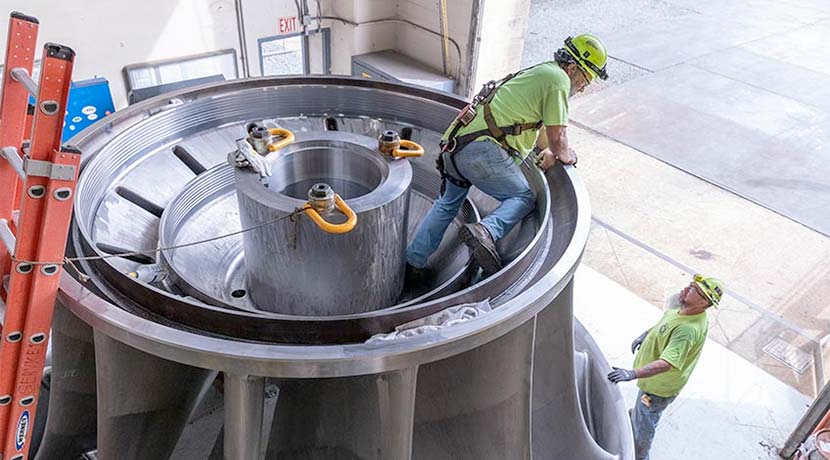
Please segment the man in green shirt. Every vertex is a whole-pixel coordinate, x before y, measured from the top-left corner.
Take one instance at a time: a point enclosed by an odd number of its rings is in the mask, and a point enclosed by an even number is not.
[[[638,379],[639,392],[632,414],[632,422],[637,460],[647,460],[655,431],[663,410],[674,400],[686,383],[696,365],[706,339],[708,328],[706,310],[710,307],[719,305],[724,289],[722,281],[696,274],[692,282],[669,300],[669,308],[658,323],[633,341],[631,347],[632,353],[637,352],[633,370],[614,368],[608,375],[609,380],[614,383]]]
[[[576,164],[576,154],[569,148],[566,130],[568,119],[568,98],[581,91],[596,78],[608,78],[604,70],[607,57],[604,45],[598,38],[587,34],[565,40],[565,46],[556,52],[555,61],[542,63],[510,75],[501,81],[488,84],[469,106],[463,110],[447,129],[442,139],[442,152],[439,163],[443,181],[442,193],[424,219],[406,252],[407,276],[421,278],[429,257],[437,249],[450,223],[455,217],[472,185],[501,202],[498,208],[477,223],[465,225],[459,230],[459,238],[472,249],[473,256],[488,276],[501,268],[501,261],[494,242],[504,236],[533,209],[536,200],[519,166],[534,149],[534,160],[543,171],[553,166],[557,160],[565,164]]]

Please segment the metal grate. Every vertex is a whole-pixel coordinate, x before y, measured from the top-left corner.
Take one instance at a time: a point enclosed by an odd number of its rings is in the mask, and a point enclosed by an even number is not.
[[[811,364],[811,355],[803,351],[799,348],[778,337],[775,337],[763,347],[763,351],[790,368],[799,374],[803,374]]]

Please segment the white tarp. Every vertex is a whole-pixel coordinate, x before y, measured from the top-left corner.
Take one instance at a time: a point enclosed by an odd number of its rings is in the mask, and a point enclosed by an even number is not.
[[[472,303],[462,304],[450,307],[423,318],[406,323],[399,326],[393,332],[381,334],[377,334],[369,338],[365,343],[370,344],[403,339],[442,329],[463,322],[477,318],[492,310],[488,299],[477,303]]]

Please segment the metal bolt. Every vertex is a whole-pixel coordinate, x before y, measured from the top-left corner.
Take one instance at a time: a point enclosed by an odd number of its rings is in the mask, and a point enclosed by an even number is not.
[[[41,269],[41,273],[47,276],[49,276],[53,275],[58,272],[58,265],[54,264],[46,264],[48,265],[43,265]]]
[[[378,139],[378,151],[383,155],[391,156],[395,150],[400,146],[400,137],[397,132],[391,130],[387,130],[382,132]]]
[[[396,132],[392,130],[384,130],[380,137],[382,141],[389,142],[394,142],[399,140],[400,138],[397,132]]]
[[[22,398],[19,402],[20,405],[24,407],[27,406],[31,405],[35,400],[34,396],[29,396]]]
[[[325,183],[316,183],[309,189],[308,194],[309,201],[312,207],[319,213],[325,213],[333,211],[335,207],[334,192],[330,186]]]

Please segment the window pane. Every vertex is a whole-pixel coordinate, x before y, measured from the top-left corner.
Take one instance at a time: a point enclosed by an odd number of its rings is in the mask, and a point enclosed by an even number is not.
[[[262,71],[264,76],[275,75],[298,74],[303,74],[303,64],[302,41],[301,36],[295,36],[286,38],[277,38],[261,42],[261,48],[263,67]]]
[[[199,55],[164,61],[157,63],[151,63],[128,66],[127,72],[129,77],[130,89],[133,90],[200,78],[221,75],[227,80],[238,78],[235,63],[235,54],[233,50],[225,50],[219,53],[213,53],[209,56]]]

